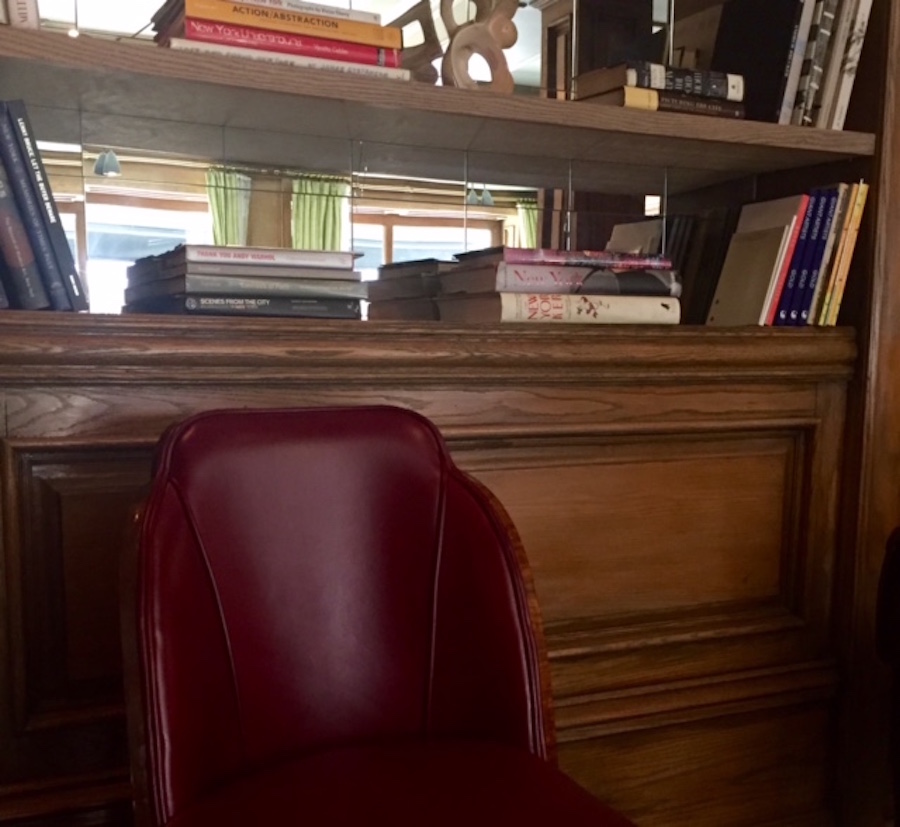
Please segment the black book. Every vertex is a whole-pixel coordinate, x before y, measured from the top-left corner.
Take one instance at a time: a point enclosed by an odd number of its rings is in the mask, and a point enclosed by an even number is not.
[[[20,212],[51,307],[55,310],[71,310],[72,308],[56,259],[43,216],[43,208],[30,182],[30,169],[21,153],[7,108],[6,102],[0,100],[0,156],[7,172],[8,180]]]
[[[125,305],[123,312],[131,313],[197,314],[253,316],[284,316],[327,319],[361,319],[361,304],[359,299],[272,296],[268,297],[176,294],[152,297],[136,300]]]
[[[9,295],[6,288],[6,284],[9,282],[9,278],[5,261],[2,255],[0,255],[0,310],[7,309],[11,306],[9,299]]]
[[[37,145],[35,136],[23,100],[11,100],[6,102],[7,113],[29,173],[29,182],[42,208],[42,214],[58,268],[72,309],[79,311],[88,310],[88,301],[82,280],[78,272],[61,220],[57,205],[53,197],[48,176]]]
[[[728,0],[723,7],[710,68],[718,71],[742,74],[745,80],[744,105],[748,119],[778,123],[800,20],[804,4],[803,0]]]
[[[33,310],[48,308],[50,304],[19,209],[10,186],[5,167],[0,163],[0,247],[6,266],[6,270],[13,306],[19,309]]]

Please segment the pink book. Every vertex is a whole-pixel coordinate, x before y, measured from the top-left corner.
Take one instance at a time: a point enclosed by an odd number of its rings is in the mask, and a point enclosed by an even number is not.
[[[275,31],[186,17],[184,21],[184,38],[190,40],[248,48],[369,65],[375,65],[395,68],[400,65],[399,50]]]

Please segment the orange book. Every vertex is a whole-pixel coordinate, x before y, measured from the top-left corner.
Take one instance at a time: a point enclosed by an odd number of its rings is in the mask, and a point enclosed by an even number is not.
[[[393,49],[402,48],[402,33],[400,28],[341,18],[312,15],[284,9],[220,0],[184,0],[182,20],[186,17],[317,37]],[[177,32],[171,31],[168,36],[177,36]]]

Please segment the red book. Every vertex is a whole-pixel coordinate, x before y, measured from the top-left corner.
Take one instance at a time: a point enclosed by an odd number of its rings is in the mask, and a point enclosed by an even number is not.
[[[399,50],[262,29],[185,17],[183,38],[190,40],[258,49],[267,51],[336,60],[359,64],[385,66],[394,68],[400,65]]]

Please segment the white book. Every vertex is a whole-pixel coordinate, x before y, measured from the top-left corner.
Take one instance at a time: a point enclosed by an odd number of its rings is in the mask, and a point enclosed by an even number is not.
[[[815,7],[814,11],[799,81],[794,101],[791,123],[795,125],[801,125],[804,105],[809,83],[810,73],[825,5],[825,0],[815,0]]]
[[[9,24],[15,27],[37,29],[40,25],[40,17],[37,2],[37,0],[6,0]]]
[[[817,128],[828,128],[845,52],[850,31],[859,0],[841,0],[840,13],[833,33],[820,88],[814,102],[813,122]]]
[[[6,0],[0,0],[0,25],[4,25],[9,23],[9,17],[8,19]]]
[[[778,124],[790,124],[804,59],[806,54],[809,35],[816,4],[816,0],[804,0],[801,15],[799,22],[788,69],[788,74],[780,110]]]
[[[811,125],[814,121],[814,104],[822,82],[829,49],[836,24],[836,15],[839,9],[839,0],[823,0],[823,6],[821,18],[818,25],[814,50],[806,81],[806,85],[802,103],[801,125]]]
[[[289,10],[295,12],[370,23],[381,25],[381,17],[380,13],[364,11],[342,7],[306,2],[302,0],[240,0],[246,4]]]
[[[830,118],[828,124],[831,129],[839,130],[843,129],[868,25],[873,0],[859,0],[855,16],[849,32],[838,79],[837,89]]]
[[[352,63],[327,59],[273,52],[250,48],[209,43],[178,38],[170,38],[169,48],[177,50],[264,61],[318,69],[322,69],[367,76],[400,80],[409,80],[411,76],[410,71],[406,69]]]

